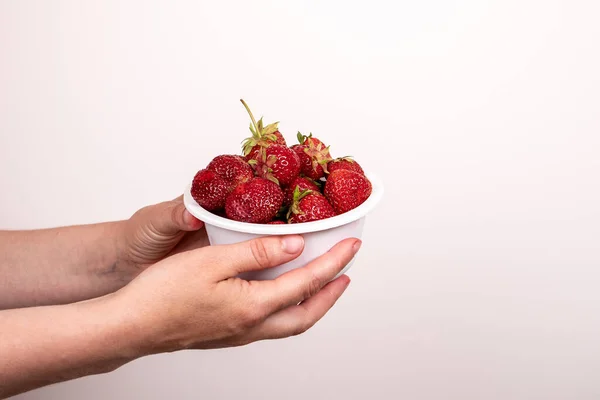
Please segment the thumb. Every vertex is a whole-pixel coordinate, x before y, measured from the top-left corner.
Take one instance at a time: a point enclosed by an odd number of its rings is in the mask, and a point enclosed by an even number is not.
[[[159,233],[167,235],[176,234],[182,231],[195,231],[200,229],[203,225],[203,223],[195,217],[186,209],[182,199],[180,198],[167,202],[161,203],[155,206],[154,215],[150,218],[154,227]]]
[[[220,280],[230,278],[244,272],[253,271],[270,268],[286,263],[298,257],[304,248],[304,238],[300,235],[291,235],[287,236],[272,236],[262,237],[230,245],[218,245],[203,249],[214,262],[210,264],[214,266],[216,276]]]

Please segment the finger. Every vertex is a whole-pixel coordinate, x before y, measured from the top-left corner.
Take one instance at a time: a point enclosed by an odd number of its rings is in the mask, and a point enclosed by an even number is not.
[[[217,278],[220,280],[228,279],[244,272],[260,270],[277,266],[290,261],[294,259],[300,255],[304,247],[304,238],[300,235],[291,235],[287,236],[272,236],[262,237],[230,245],[222,245],[207,247],[205,254],[214,259],[213,265],[215,265]]]
[[[186,209],[182,199],[178,198],[178,199],[162,203],[156,205],[153,211],[154,215],[151,217],[152,224],[159,233],[167,235],[176,234],[182,231],[195,231],[200,229],[203,225],[203,223],[195,217]]]
[[[205,247],[209,245],[209,241],[207,235],[206,230],[202,229],[188,234],[176,245],[176,246],[171,252],[168,256],[190,251]]]
[[[315,325],[335,304],[344,292],[350,283],[350,277],[343,275],[326,285],[316,294],[300,304],[291,306],[271,315],[253,330],[250,335],[253,340],[276,339],[297,335],[303,333]]]
[[[342,241],[337,244],[329,251],[303,267],[289,271],[273,280],[253,282],[254,295],[258,297],[258,303],[263,305],[269,314],[298,303],[315,295],[329,282],[336,277],[352,259],[359,249],[361,244],[359,239],[350,238]]]

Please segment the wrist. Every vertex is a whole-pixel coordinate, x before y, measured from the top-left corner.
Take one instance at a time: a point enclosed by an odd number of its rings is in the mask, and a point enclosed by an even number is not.
[[[118,266],[118,264],[129,263],[128,257],[129,258],[127,249],[128,247],[127,231],[127,227],[129,220],[121,220],[112,223],[112,229],[113,231],[111,236],[113,240],[113,246],[115,257],[115,262]]]
[[[118,291],[87,302],[88,309],[86,312],[100,317],[101,321],[97,321],[101,324],[103,331],[100,337],[108,343],[107,349],[109,357],[115,360],[116,368],[136,359],[150,354],[149,349],[153,344],[153,340],[154,336],[151,329],[148,329],[144,316],[139,314],[135,306],[131,306],[131,302],[127,301],[126,295],[120,290]]]
[[[114,254],[114,261],[111,271],[120,284],[119,288],[127,284],[137,276],[142,270],[138,264],[133,261],[130,247],[131,237],[130,220],[120,220],[112,223],[112,230],[111,237],[113,242],[112,246]]]
[[[185,347],[181,336],[181,332],[164,318],[173,311],[157,309],[137,293],[137,288],[127,286],[111,295],[105,296],[106,311],[114,313],[119,326],[115,334],[117,338],[124,337],[128,347],[124,348],[125,353],[134,358],[138,358],[151,355],[176,351]]]

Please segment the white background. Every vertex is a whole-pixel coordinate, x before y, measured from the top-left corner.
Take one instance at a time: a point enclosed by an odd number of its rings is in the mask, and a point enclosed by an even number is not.
[[[271,1],[62,1],[0,0],[0,228],[36,228],[128,218],[139,207],[178,196],[196,171],[217,154],[239,152],[249,121],[239,97],[269,121],[280,120],[283,133],[291,143],[297,130],[314,133],[331,145],[334,156],[351,155],[385,180],[386,198],[367,220],[363,249],[350,274],[354,282],[332,312],[308,333],[289,340],[260,343],[237,349],[169,354],[138,360],[108,375],[90,377],[22,395],[19,399],[333,399],[356,398],[397,399],[598,399],[600,395],[600,73],[600,5],[593,0]]]

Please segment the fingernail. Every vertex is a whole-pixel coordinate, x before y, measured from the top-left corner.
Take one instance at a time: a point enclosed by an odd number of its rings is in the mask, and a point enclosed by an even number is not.
[[[354,253],[357,253],[361,247],[362,243],[362,241],[360,240],[355,240],[357,241],[353,244],[353,248]]]
[[[292,236],[287,236],[282,239],[282,247],[284,251],[290,254],[295,254],[299,252],[302,248],[304,244],[304,240],[302,236],[296,235]]]

